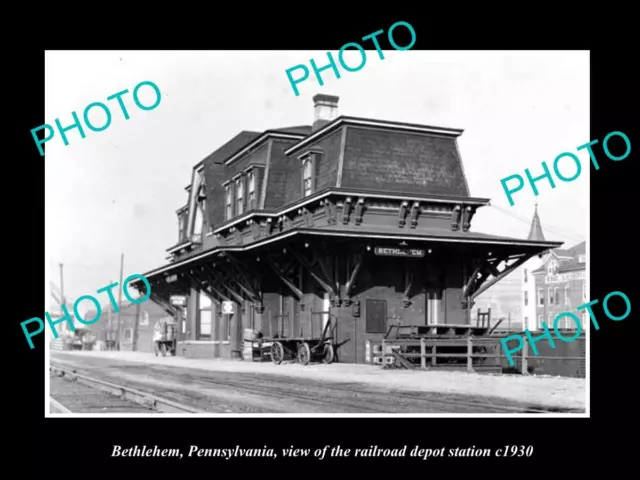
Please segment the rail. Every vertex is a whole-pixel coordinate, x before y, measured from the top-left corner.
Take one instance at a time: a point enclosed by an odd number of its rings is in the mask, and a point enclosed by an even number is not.
[[[98,389],[149,408],[165,413],[208,413],[204,411],[194,408],[160,397],[124,386],[115,384],[80,374],[75,371],[59,367],[52,363],[50,366],[50,371],[55,374],[83,384],[93,388]],[[72,413],[68,411],[61,413]],[[50,399],[52,404],[55,401]]]
[[[413,358],[420,358],[420,368],[427,369],[427,359],[432,367],[437,365],[436,358],[466,358],[466,367],[469,372],[474,372],[473,359],[499,359],[493,367],[502,367],[502,360],[507,358],[502,352],[500,341],[503,337],[475,337],[471,335],[464,338],[400,338],[388,340],[383,336],[381,352],[383,366],[387,366],[387,356],[402,357],[406,360]],[[519,356],[513,355],[514,367],[519,359],[521,374],[528,374],[528,364],[529,360],[565,361],[570,360],[586,361],[584,356],[547,356],[529,355],[529,342],[524,338],[524,345]],[[401,344],[410,345],[420,345],[420,352],[412,353],[399,351]],[[455,352],[437,353],[437,349],[443,347],[463,347],[466,346],[466,352]],[[474,352],[474,347],[477,349],[481,347],[495,347],[497,353],[482,353]],[[400,360],[400,364],[408,365]],[[413,364],[413,369],[419,365]],[[429,346],[430,352],[426,351]]]
[[[57,401],[50,397],[49,396],[50,405],[50,409],[51,413],[61,413],[65,414],[72,413],[72,412]]]

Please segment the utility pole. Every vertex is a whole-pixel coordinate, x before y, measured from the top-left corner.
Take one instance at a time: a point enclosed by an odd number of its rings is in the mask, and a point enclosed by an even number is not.
[[[122,300],[122,293],[123,287],[122,283],[123,279],[123,267],[124,255],[122,252],[121,256],[120,275],[118,302],[117,321],[118,328],[117,337],[117,349],[120,350],[121,341],[122,333],[122,327],[120,311],[120,307]]]
[[[132,351],[137,351],[138,332],[138,328],[140,319],[140,309],[141,311],[140,303],[137,303],[136,306],[135,322],[134,324],[132,340]]]
[[[508,316],[508,333],[512,332],[511,331],[511,311],[509,311]]]
[[[66,300],[64,294],[63,272],[63,263],[59,263],[60,273],[60,280],[61,302],[61,312],[64,316],[64,308],[66,308]],[[65,332],[67,325],[63,323],[62,326],[62,333],[66,333]]]
[[[108,319],[108,326],[107,331],[106,342],[110,342],[115,339],[114,338],[113,328],[112,317],[112,306],[111,302],[109,302]],[[110,285],[114,282],[110,279],[109,283]],[[107,345],[111,346],[111,343],[107,343]]]

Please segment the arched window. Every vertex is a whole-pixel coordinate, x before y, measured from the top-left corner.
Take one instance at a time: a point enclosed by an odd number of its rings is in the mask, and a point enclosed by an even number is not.
[[[524,305],[527,306],[528,304],[528,291],[524,291]]]
[[[556,305],[560,305],[560,292],[558,287],[555,287],[554,291],[555,293],[555,303]]]

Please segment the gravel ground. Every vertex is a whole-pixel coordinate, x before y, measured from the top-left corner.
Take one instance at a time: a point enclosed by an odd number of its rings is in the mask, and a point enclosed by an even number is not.
[[[540,376],[532,376],[472,374],[466,372],[387,370],[375,366],[350,364],[312,365],[262,363],[212,359],[192,359],[181,357],[156,357],[152,354],[136,352],[65,352],[53,351],[50,358],[60,364],[85,369],[89,375],[106,375],[113,383],[127,382],[136,388],[146,388],[163,396],[184,401],[187,397],[200,408],[206,407],[209,411],[257,413],[265,412],[312,413],[318,412],[439,413],[459,412],[470,413],[488,410],[447,406],[447,399],[455,401],[510,404],[517,403],[538,407],[542,406],[585,410],[586,382],[582,379]]]
[[[120,398],[82,384],[59,377],[55,375],[50,375],[50,397],[51,397],[73,413],[144,413],[142,414],[154,413],[153,411],[135,403]],[[55,415],[66,415],[57,413]]]

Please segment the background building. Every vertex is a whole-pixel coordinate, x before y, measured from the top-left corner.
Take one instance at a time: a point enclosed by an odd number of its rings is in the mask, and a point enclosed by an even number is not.
[[[548,252],[542,252],[542,253],[529,259],[521,268],[519,278],[521,282],[521,290],[520,301],[522,312],[522,322],[525,328],[534,331],[538,328],[536,320],[537,316],[536,309],[536,291],[535,278],[532,273],[536,270],[544,263],[544,259]],[[540,241],[545,241],[545,238],[536,205],[528,237],[529,240]]]
[[[163,308],[150,300],[137,305],[127,301],[121,303],[119,307],[122,326],[122,336],[119,350],[128,351],[134,350],[134,342],[136,346],[135,350],[143,352],[153,352],[152,338],[153,334],[153,328],[156,322],[162,319],[173,319]],[[101,319],[95,324],[83,327],[89,328],[99,341],[104,345],[109,340],[117,340],[118,325],[117,321],[118,315],[115,311],[111,311],[111,304],[103,305]],[[85,318],[95,318],[96,310],[91,310],[86,313]],[[136,318],[139,319],[136,333]]]
[[[546,255],[541,266],[532,272],[535,279],[536,296],[530,298],[535,298],[536,320],[536,325],[539,330],[544,320],[551,330],[553,327],[555,318],[558,314],[569,311],[574,313],[581,318],[583,331],[588,322],[586,310],[579,313],[575,311],[576,307],[588,302],[587,296],[586,273],[586,243],[584,241],[569,249],[554,249]],[[559,324],[560,329],[574,330],[578,327],[570,317],[564,317]]]

